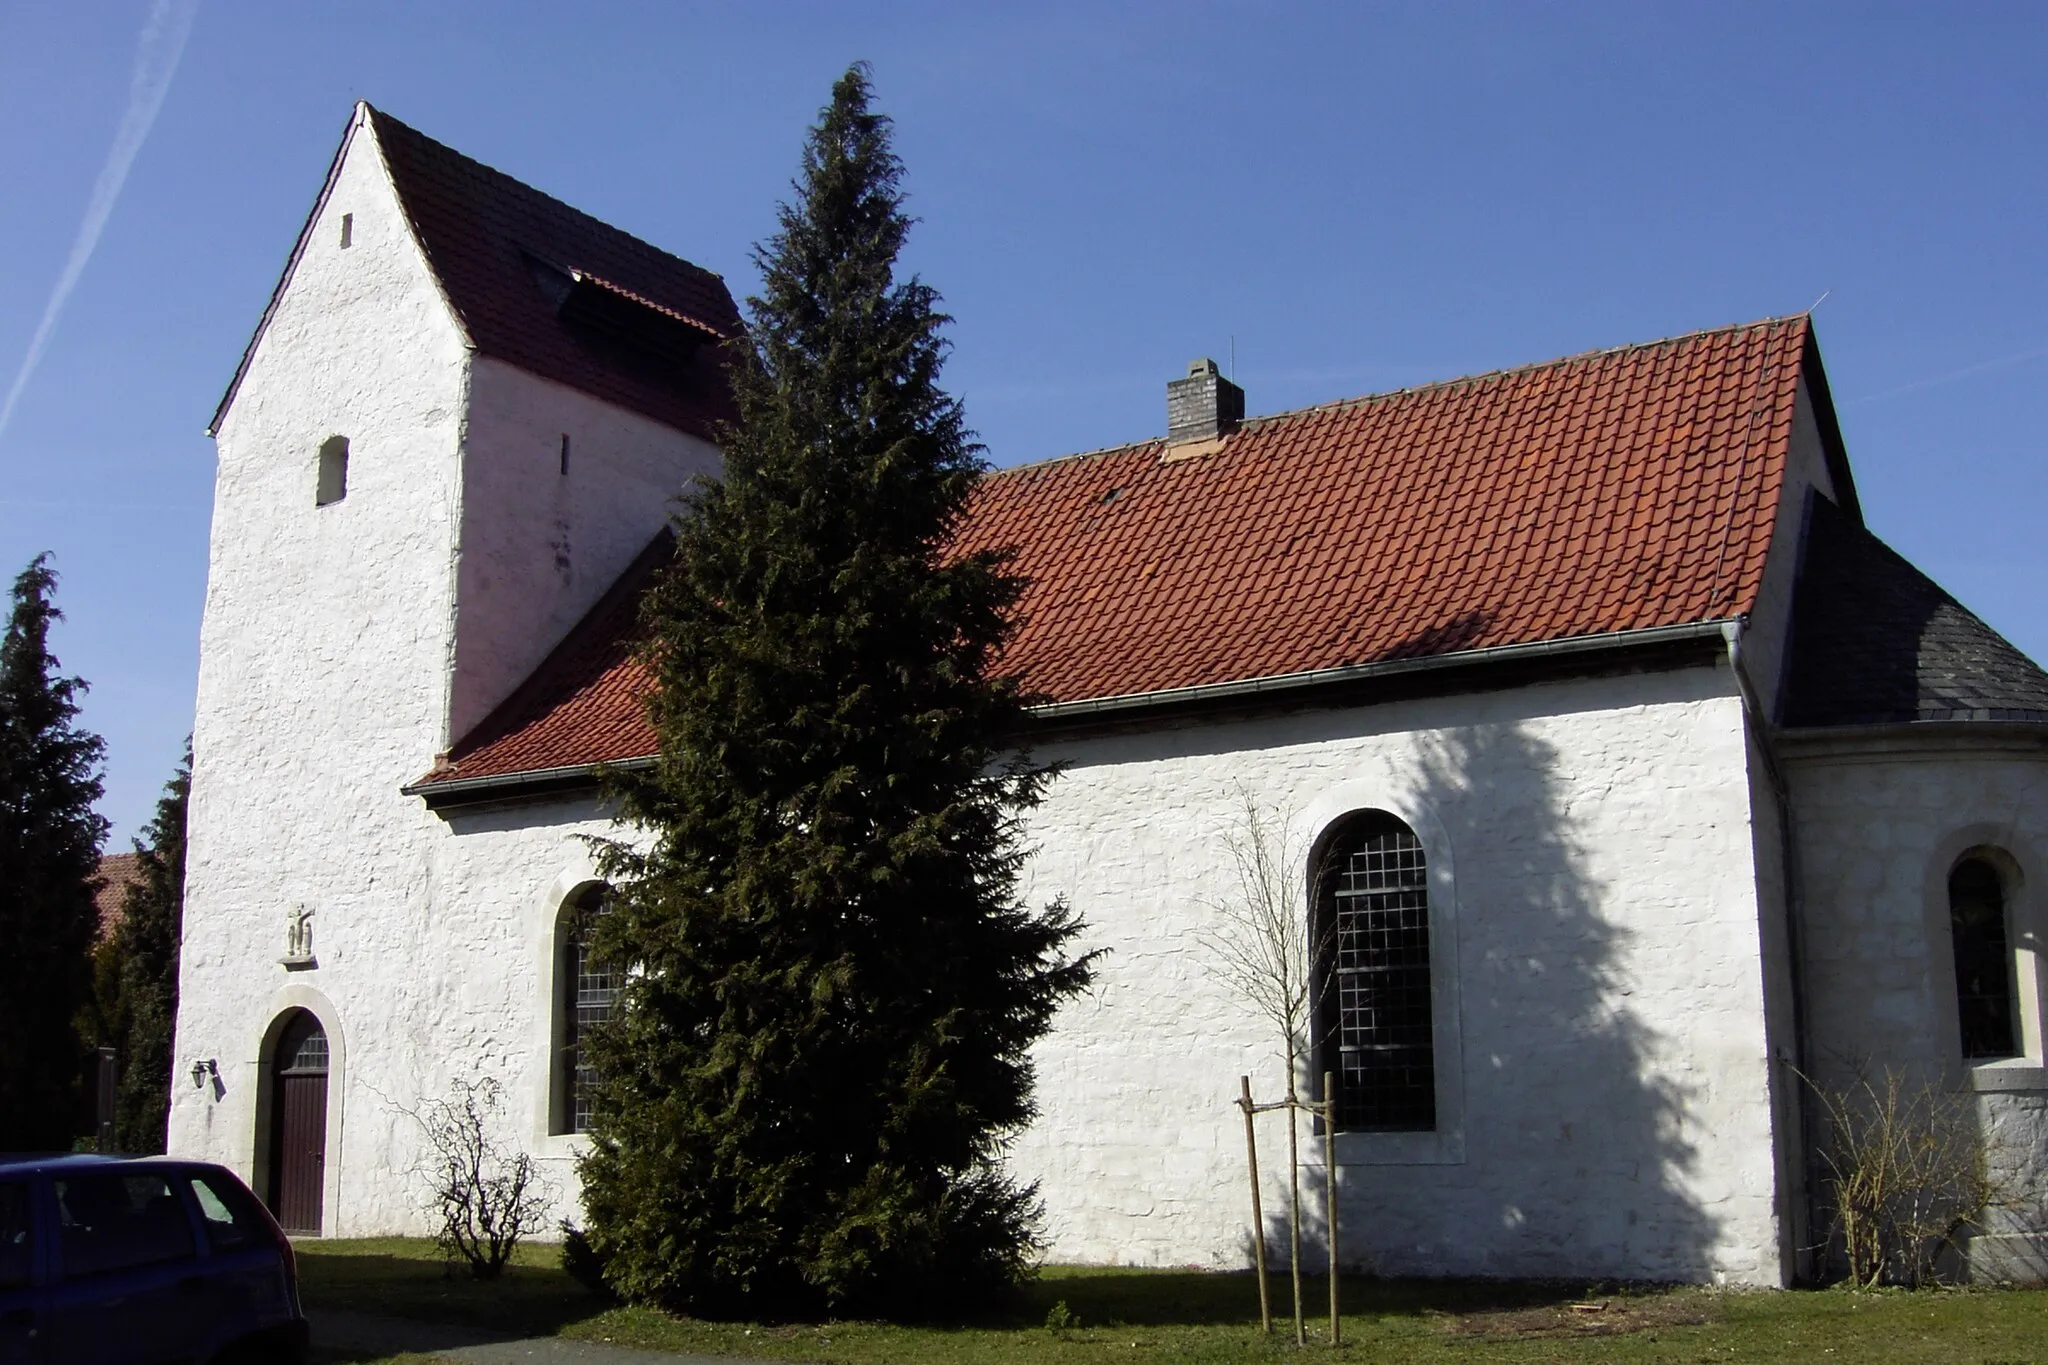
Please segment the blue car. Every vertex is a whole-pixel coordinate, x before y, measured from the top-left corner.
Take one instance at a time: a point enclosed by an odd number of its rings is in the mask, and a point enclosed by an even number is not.
[[[163,1158],[0,1155],[0,1365],[302,1365],[310,1338],[299,1300],[294,1253],[283,1231],[237,1177],[216,1165]]]

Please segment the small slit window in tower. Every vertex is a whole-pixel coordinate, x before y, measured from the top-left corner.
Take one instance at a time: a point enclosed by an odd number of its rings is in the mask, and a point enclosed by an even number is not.
[[[323,506],[342,500],[346,496],[349,453],[349,442],[345,436],[330,436],[319,448],[316,496],[316,505]]]
[[[560,438],[559,453],[559,474],[565,476],[569,473],[570,453],[570,438],[567,433],[563,433]]]
[[[352,235],[353,217],[352,213],[344,213],[341,218],[340,237],[340,247],[347,250],[352,244]]]

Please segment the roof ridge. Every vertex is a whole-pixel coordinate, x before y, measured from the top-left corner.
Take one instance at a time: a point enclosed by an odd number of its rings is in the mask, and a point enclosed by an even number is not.
[[[724,284],[723,274],[712,271],[590,213],[511,174],[460,151],[364,100],[361,104],[371,117],[373,129],[380,134],[385,124],[428,145],[438,153],[466,164],[490,176],[503,181],[609,233],[624,238],[645,249],[673,261],[695,273]]]
[[[1037,470],[1066,463],[1137,450],[1147,446],[1165,443],[1165,436],[1155,436],[1130,442],[1059,455],[1011,466],[991,467],[986,477],[997,477]]]
[[[1635,351],[1643,351],[1715,335],[1758,331],[1796,321],[1810,321],[1810,309],[1797,313],[1773,316],[1745,323],[1725,324],[1649,340],[1578,352],[1543,360],[1467,374],[1397,389],[1347,397],[1244,418],[1240,430],[1311,415],[1505,378]],[[1165,437],[1154,437],[992,469],[989,478],[1023,473],[1073,461],[1118,454],[1162,442]]]
[[[1665,337],[1578,352],[1543,360],[1468,374],[1377,393],[1344,398],[1244,419],[1245,425],[1283,420],[1316,412],[1327,411],[1511,377],[1632,352],[1643,351],[1717,335],[1758,331],[1809,318],[1808,312],[1768,317],[1751,322],[1702,328]]]

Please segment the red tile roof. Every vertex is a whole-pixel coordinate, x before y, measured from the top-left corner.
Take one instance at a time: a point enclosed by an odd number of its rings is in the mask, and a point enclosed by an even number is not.
[[[656,740],[639,703],[647,676],[632,656],[641,635],[636,612],[655,573],[673,555],[674,539],[665,529],[646,547],[610,589],[517,690],[460,743],[424,782],[618,761],[652,753]]]
[[[1570,359],[1247,422],[1214,454],[1179,462],[1160,440],[1014,471],[984,483],[962,542],[966,547],[1019,546],[1017,568],[1033,580],[1007,660],[1035,690],[1060,700],[1105,697],[1734,616],[1750,610],[1770,543],[1807,326],[1802,317]]]
[[[452,310],[476,351],[694,434],[708,437],[733,411],[714,339],[680,363],[563,317],[560,292],[579,276],[712,339],[735,336],[742,325],[724,280],[501,173],[364,104],[359,109],[381,148],[402,208]],[[212,423],[217,429],[264,328],[261,324]],[[269,307],[286,286],[312,225],[310,216]]]
[[[1752,609],[1770,545],[1810,327],[1804,316],[1712,331],[1248,421],[1213,448],[1147,442],[994,473],[981,484],[958,542],[963,549],[1014,546],[1016,570],[1029,577],[1019,632],[1000,663],[1055,702],[1094,699],[1733,617]],[[656,744],[636,699],[645,685],[622,630],[632,615],[622,598],[601,605],[505,709],[457,747],[431,780],[492,776],[649,754]]]
[[[98,920],[98,939],[103,942],[110,937],[124,916],[126,895],[130,887],[140,882],[141,872],[138,853],[130,852],[103,855],[98,863],[95,902]]]

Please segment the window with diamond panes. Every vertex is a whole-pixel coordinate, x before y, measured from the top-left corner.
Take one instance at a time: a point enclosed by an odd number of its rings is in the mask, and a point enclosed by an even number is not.
[[[623,982],[623,974],[591,953],[589,939],[596,920],[605,912],[608,888],[596,887],[577,899],[564,935],[558,973],[561,995],[559,1036],[562,1041],[557,1068],[557,1132],[580,1133],[589,1129],[595,1074],[588,1061],[586,1041],[591,1030],[611,1016]]]
[[[1348,819],[1327,845],[1318,908],[1320,1069],[1336,1073],[1339,1131],[1427,1131],[1436,1127],[1427,868],[1423,847],[1411,829],[1387,812],[1366,812]]]

